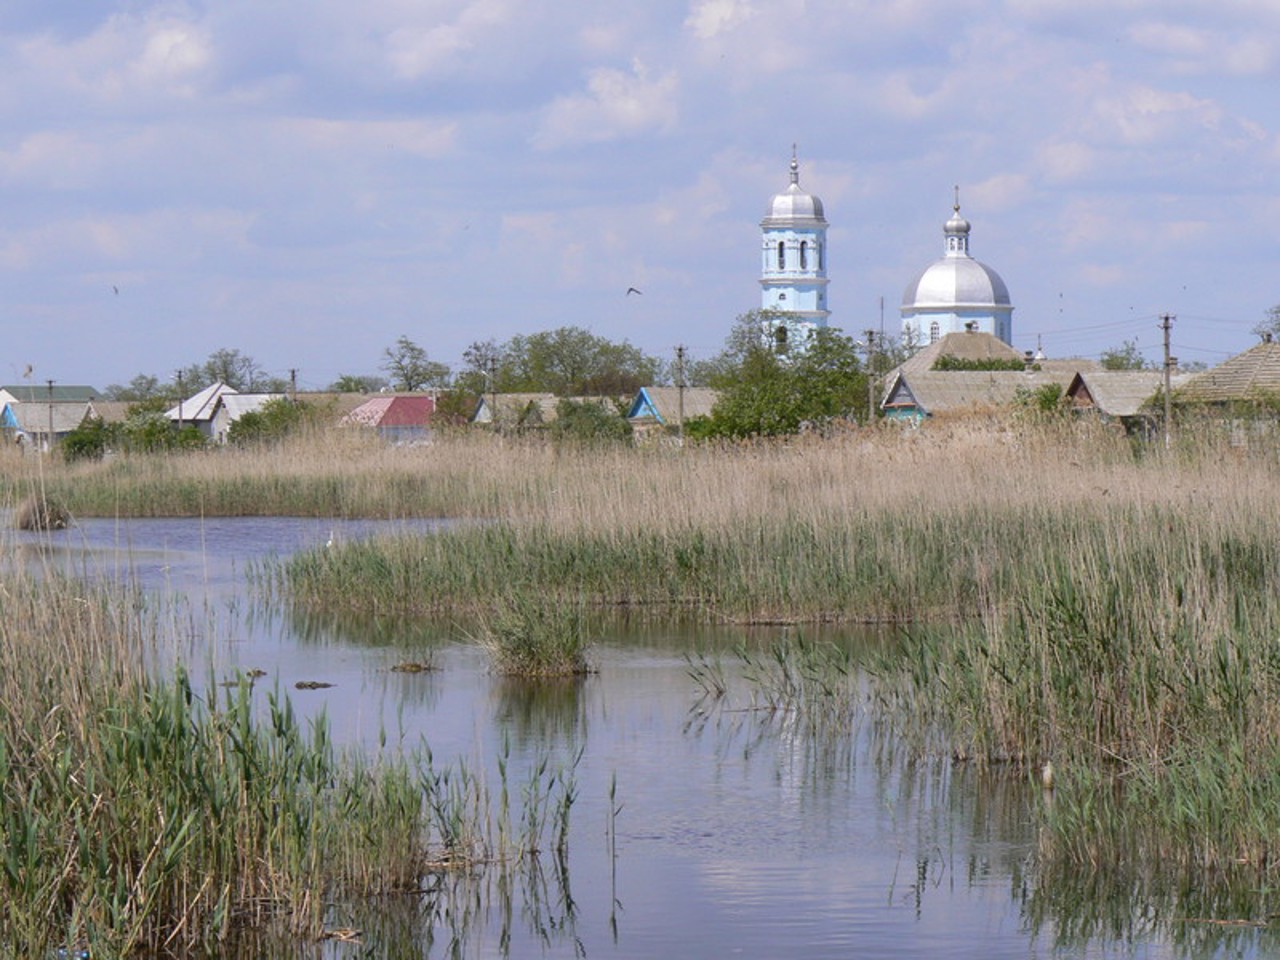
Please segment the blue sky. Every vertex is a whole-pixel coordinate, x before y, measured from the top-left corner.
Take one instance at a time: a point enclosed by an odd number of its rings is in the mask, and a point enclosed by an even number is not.
[[[1174,353],[1213,364],[1255,342],[1251,330],[1280,296],[1280,5],[1271,0],[647,0],[643,4],[546,0],[239,0],[73,4],[8,0],[0,12],[0,303],[5,334],[0,381],[17,380],[28,363],[34,379],[105,386],[144,373],[164,376],[225,346],[246,352],[269,371],[321,389],[342,374],[377,373],[383,350],[403,333],[455,366],[470,343],[573,324],[667,357],[681,343],[697,358],[717,352],[736,315],[759,306],[759,223],[771,195],[785,187],[792,144],[798,144],[803,184],[826,204],[832,323],[850,332],[881,325],[895,334],[902,291],[915,272],[940,255],[955,183],[972,230],[971,253],[1003,275],[1014,301],[1014,346],[1083,357],[1134,339],[1151,360],[1160,356],[1159,314],[1174,314]]]

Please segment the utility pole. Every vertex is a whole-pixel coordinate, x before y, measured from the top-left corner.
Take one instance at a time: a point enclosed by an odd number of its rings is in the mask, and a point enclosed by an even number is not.
[[[876,353],[876,331],[869,329],[865,331],[867,355],[868,412],[867,422],[869,426],[875,422],[875,384],[874,361]]]
[[[486,359],[486,366],[488,375],[490,392],[490,413],[491,421],[496,433],[498,426],[498,413],[496,399],[496,385],[497,357],[491,356]]]
[[[1161,322],[1160,326],[1163,332],[1164,375],[1163,379],[1164,403],[1164,445],[1167,450],[1171,444],[1171,418],[1172,414],[1171,393],[1171,381],[1172,369],[1177,359],[1172,357],[1170,351],[1170,340],[1173,316],[1166,314],[1161,316]]]
[[[685,358],[685,349],[684,345],[677,345],[676,350],[676,379],[678,395],[678,411],[677,432],[679,444],[683,447],[684,435],[685,406],[684,408],[685,374],[684,362]]]
[[[183,402],[184,396],[183,373],[180,368],[176,375],[178,387],[178,432],[181,433],[183,426]]]
[[[296,404],[297,400],[297,368],[290,368],[290,394],[291,402]]]
[[[45,446],[46,450],[51,452],[53,443],[54,420],[53,415],[53,389],[55,381],[52,379],[47,380],[48,392],[48,431]]]

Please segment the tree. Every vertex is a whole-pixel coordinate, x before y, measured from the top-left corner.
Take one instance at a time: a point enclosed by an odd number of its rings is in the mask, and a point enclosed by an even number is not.
[[[429,360],[427,351],[403,334],[397,340],[395,345],[384,350],[384,361],[381,367],[391,378],[391,385],[394,390],[405,392],[419,391],[431,388],[442,388],[448,385],[450,370],[447,365]]]
[[[1269,307],[1265,314],[1265,318],[1252,328],[1252,332],[1263,340],[1280,340],[1280,304]]]
[[[69,462],[84,460],[100,460],[114,441],[113,429],[100,418],[95,417],[87,419],[64,437],[60,446],[64,459]]]
[[[560,400],[557,409],[557,417],[550,427],[551,436],[557,441],[588,445],[613,444],[630,440],[632,433],[631,424],[623,417],[622,413],[606,401],[602,403],[589,400],[580,402],[567,399]]]
[[[165,395],[170,392],[168,388],[162,386],[158,377],[145,374],[138,374],[130,380],[127,385],[112,384],[105,388],[104,395],[108,400],[127,402],[137,402]]]
[[[277,397],[269,400],[258,410],[245,413],[228,428],[227,441],[234,445],[246,445],[278,440],[300,429],[308,420],[309,407],[304,403],[294,402],[286,397]]]
[[[1148,365],[1135,340],[1126,340],[1118,347],[1114,347],[1103,351],[1100,356],[1100,365],[1105,370],[1118,371],[1147,369]]]
[[[253,358],[236,349],[221,348],[216,350],[201,364],[193,365],[183,370],[183,391],[193,393],[207,386],[221,382],[240,392],[254,393],[283,392],[288,389],[288,382],[280,378],[270,376]]]
[[[867,381],[855,342],[835,329],[818,329],[802,350],[781,354],[762,342],[748,342],[741,360],[716,377],[712,384],[721,392],[706,428],[709,435],[736,437],[782,435],[797,432],[807,426],[819,426],[865,414],[867,403]],[[734,332],[745,328],[740,318]],[[727,345],[727,354],[736,348],[732,342]]]
[[[717,386],[723,383],[731,383],[737,372],[751,352],[758,350],[773,351],[773,342],[765,331],[776,328],[780,314],[775,310],[757,309],[738,316],[731,328],[721,352],[709,359],[691,362],[686,365],[686,386]]]
[[[614,342],[577,327],[563,327],[555,330],[516,336],[502,345],[491,340],[476,342],[463,354],[466,367],[456,384],[473,393],[545,392],[563,396],[620,396],[634,394],[640,387],[660,382],[666,370],[662,361],[646,354],[626,341]]]
[[[357,393],[361,394],[378,392],[389,385],[386,378],[373,375],[361,375],[343,374],[327,388],[332,392],[343,393]]]

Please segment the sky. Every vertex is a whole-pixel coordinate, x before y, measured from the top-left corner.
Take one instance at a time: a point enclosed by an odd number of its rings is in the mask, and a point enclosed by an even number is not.
[[[165,377],[226,347],[306,389],[322,389],[341,376],[379,374],[385,350],[403,335],[457,368],[468,345],[572,325],[668,359],[680,344],[696,359],[719,352],[736,316],[759,306],[760,224],[772,195],[785,189],[794,143],[803,187],[823,199],[827,220],[830,323],[848,332],[899,331],[902,290],[942,249],[956,184],[975,256],[1001,274],[1012,295],[1014,347],[1088,358],[1133,340],[1150,361],[1162,358],[1160,315],[1173,315],[1173,354],[1211,366],[1257,342],[1253,330],[1280,297],[1280,5],[1276,0],[748,0],[247,0],[67,3],[5,0],[0,17],[0,381],[107,385],[143,374]]]

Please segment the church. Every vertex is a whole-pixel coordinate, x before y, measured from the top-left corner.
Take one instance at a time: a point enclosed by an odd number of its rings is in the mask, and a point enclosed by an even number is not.
[[[798,159],[793,147],[788,188],[772,197],[762,224],[761,307],[767,318],[768,334],[780,350],[805,344],[815,330],[826,327],[830,313],[827,298],[827,223],[821,199],[801,189]],[[970,222],[960,216],[959,191],[957,186],[952,215],[944,224],[944,255],[921,270],[906,287],[900,307],[902,343],[921,347],[936,342],[948,334],[973,330],[987,333],[1012,346],[1012,304],[1006,284],[995,270],[972,257],[969,251]]]

